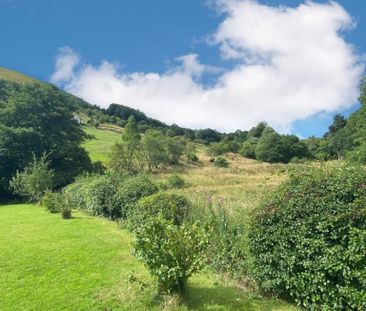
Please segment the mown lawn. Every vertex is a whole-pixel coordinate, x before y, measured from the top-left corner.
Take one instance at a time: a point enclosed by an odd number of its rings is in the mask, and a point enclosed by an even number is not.
[[[155,299],[155,288],[154,283],[141,263],[134,258],[131,253],[132,236],[127,232],[117,228],[115,224],[106,220],[89,217],[76,212],[72,220],[62,220],[59,214],[50,214],[37,205],[23,205],[0,206],[0,310],[149,310],[229,310],[294,310],[294,308],[276,300],[264,298],[254,293],[237,288],[230,282],[221,280],[210,272],[201,273],[190,280],[185,304],[180,306],[168,301],[164,306],[158,305]]]

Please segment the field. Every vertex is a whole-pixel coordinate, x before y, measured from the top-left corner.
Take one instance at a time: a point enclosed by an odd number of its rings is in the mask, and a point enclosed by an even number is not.
[[[34,205],[9,205],[0,207],[0,310],[161,310],[154,300],[154,284],[144,267],[131,254],[131,246],[132,236],[127,232],[117,228],[115,224],[106,220],[89,217],[76,212],[72,220],[62,220],[59,215],[46,212],[41,207]],[[232,282],[225,281],[207,271],[190,279],[184,306],[176,307],[173,301],[165,302],[165,310],[294,310],[293,308],[276,300],[264,298],[252,292],[236,288]]]
[[[118,131],[110,129],[105,129],[103,130],[95,128],[96,127],[85,126],[84,129],[86,133],[95,137],[94,139],[87,140],[84,144],[84,146],[89,153],[92,160],[95,161],[101,161],[105,164],[108,160],[109,154],[112,146],[117,142],[121,141],[121,135]]]

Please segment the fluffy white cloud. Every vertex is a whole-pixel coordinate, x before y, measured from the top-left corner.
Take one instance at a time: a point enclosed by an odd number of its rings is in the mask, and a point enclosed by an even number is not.
[[[64,83],[62,82],[70,81],[70,79],[74,78],[74,68],[79,64],[80,60],[79,56],[69,47],[61,47],[56,57],[55,70],[51,77],[51,82],[57,84]]]
[[[64,89],[92,103],[105,107],[114,102],[140,109],[150,116],[154,117],[166,122],[194,128],[210,127],[227,131],[238,129],[246,129],[265,119],[279,130],[289,130],[294,121],[307,118],[320,112],[331,112],[347,108],[355,103],[358,93],[357,85],[364,70],[359,57],[342,36],[340,32],[353,26],[353,21],[349,15],[341,6],[334,2],[323,4],[308,2],[295,8],[266,6],[255,1],[243,0],[215,0],[216,5],[225,17],[224,21],[220,24],[210,40],[220,48],[223,58],[235,59],[237,65],[231,69],[222,70],[201,64],[196,53],[176,58],[179,64],[174,68],[162,74],[154,73],[127,73],[119,72],[117,66],[104,60],[99,67],[85,64],[75,73],[74,68],[79,57],[69,48],[64,48],[56,62],[56,70],[52,78],[53,82],[66,82]],[[218,74],[217,82],[213,86],[207,87],[199,79],[205,72]]]

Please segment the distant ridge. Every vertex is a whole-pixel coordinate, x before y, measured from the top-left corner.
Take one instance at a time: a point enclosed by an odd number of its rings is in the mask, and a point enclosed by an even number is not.
[[[27,76],[16,71],[12,70],[2,67],[0,67],[0,79],[6,80],[18,83],[35,82],[42,83],[44,83],[40,81],[31,77]]]

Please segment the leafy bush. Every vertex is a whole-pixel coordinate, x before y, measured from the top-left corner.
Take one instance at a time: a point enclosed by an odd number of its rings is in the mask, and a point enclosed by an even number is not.
[[[148,224],[139,228],[136,233],[136,240],[134,244],[135,253],[138,259],[142,260],[153,276],[157,279],[158,287],[160,293],[168,293],[175,292],[182,293],[185,283],[190,276],[200,270],[204,264],[204,252],[208,241],[208,237],[204,228],[197,223],[191,224],[186,223],[180,226],[176,226],[172,222],[161,217],[150,218]]]
[[[225,168],[229,166],[229,162],[227,161],[225,157],[220,156],[218,157],[214,160],[214,164],[216,167],[220,167]]]
[[[115,195],[120,182],[120,180],[114,178],[114,176],[108,175],[103,175],[105,176],[100,176],[90,183],[88,186],[86,194],[86,211],[92,215],[101,216],[112,219],[116,219],[121,218],[121,211],[120,207],[115,200]]]
[[[175,173],[174,173],[170,175],[167,180],[167,187],[171,189],[180,189],[185,187],[185,181],[179,174]]]
[[[69,205],[73,208],[86,211],[87,209],[87,192],[88,186],[92,179],[84,178],[81,180],[79,180],[65,188],[65,193],[68,195]]]
[[[290,299],[307,308],[323,310],[366,310],[366,170],[361,167],[343,166],[312,169],[292,175],[289,180],[282,184],[257,212],[254,218],[249,236],[250,240],[250,249],[253,256],[253,275],[263,290]]]
[[[139,200],[144,197],[151,195],[159,191],[158,187],[150,178],[145,175],[139,175],[139,176],[128,178],[122,185],[118,190],[116,194],[114,203],[118,208],[121,217],[126,218],[128,213],[132,211]]]
[[[175,225],[181,225],[187,217],[190,204],[184,196],[175,194],[163,193],[157,193],[150,196],[141,199],[129,215],[130,221],[130,229],[135,230],[139,227],[143,226],[152,217],[160,216],[167,220],[171,221]]]
[[[67,203],[63,205],[61,209],[61,214],[63,219],[71,219],[72,217],[72,210],[70,206]]]
[[[46,192],[42,199],[41,204],[43,206],[49,211],[52,213],[57,213],[61,211],[62,195],[59,193],[49,191],[47,192]]]
[[[116,199],[116,193],[124,181],[128,177],[112,174],[109,174],[101,176],[85,177],[78,180],[73,184],[69,186],[65,189],[65,194],[67,194],[68,204],[71,207],[83,210],[91,215],[102,216],[111,219],[116,219],[121,218],[121,210]]]
[[[37,201],[41,200],[44,194],[48,191],[52,189],[53,183],[53,171],[49,169],[49,162],[47,161],[47,157],[45,154],[37,160],[35,154],[33,157],[33,161],[25,168],[23,172],[17,171],[16,176],[14,176],[10,182],[10,188],[13,189],[13,192],[21,196],[28,197],[32,201]]]

